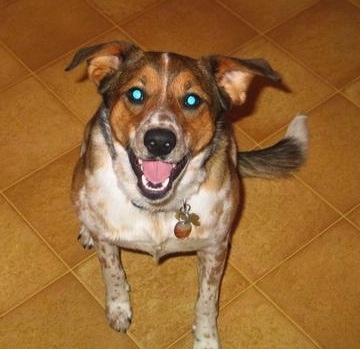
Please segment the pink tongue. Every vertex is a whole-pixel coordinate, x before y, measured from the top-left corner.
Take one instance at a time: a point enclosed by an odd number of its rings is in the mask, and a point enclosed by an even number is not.
[[[171,171],[173,167],[171,164],[159,161],[143,161],[142,165],[143,169],[143,172],[147,180],[155,184],[160,183],[166,180],[170,175]]]

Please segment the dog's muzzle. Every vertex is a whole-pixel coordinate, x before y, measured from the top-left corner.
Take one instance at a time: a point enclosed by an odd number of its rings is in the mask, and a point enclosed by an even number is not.
[[[171,153],[174,148],[176,144],[176,135],[170,130],[163,128],[155,128],[147,131],[144,136],[144,144],[147,149],[152,156],[156,157],[163,158]]]
[[[187,163],[188,157],[184,156],[180,161],[175,163],[168,160],[172,156],[169,156],[176,146],[177,142],[177,138],[173,131],[166,128],[153,128],[145,132],[143,139],[143,143],[148,153],[145,158],[138,158],[131,149],[128,152],[131,165],[137,178],[138,186],[143,196],[151,200],[158,200],[164,198],[169,193],[173,186],[174,182],[182,172]]]

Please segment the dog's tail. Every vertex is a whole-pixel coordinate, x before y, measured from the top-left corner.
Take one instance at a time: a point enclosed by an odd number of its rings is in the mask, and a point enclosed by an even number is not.
[[[308,134],[306,123],[306,116],[298,114],[292,121],[288,127],[285,137],[273,146],[263,149],[238,153],[238,170],[243,177],[252,177],[271,178],[285,176],[298,169],[305,161],[307,152]]]

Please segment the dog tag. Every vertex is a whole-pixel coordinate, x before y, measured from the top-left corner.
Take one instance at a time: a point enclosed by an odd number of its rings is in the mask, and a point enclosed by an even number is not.
[[[182,239],[183,239],[189,236],[191,232],[192,228],[191,223],[189,222],[184,221],[180,221],[178,222],[177,222],[174,229],[174,233],[177,238]]]
[[[187,204],[185,201],[182,207],[181,207],[179,211],[177,211],[175,215],[176,219],[180,222],[177,222],[174,228],[174,233],[177,238],[182,239],[187,238],[190,234],[192,229],[192,225],[199,226],[200,224],[198,215],[193,213],[190,213],[191,206]]]

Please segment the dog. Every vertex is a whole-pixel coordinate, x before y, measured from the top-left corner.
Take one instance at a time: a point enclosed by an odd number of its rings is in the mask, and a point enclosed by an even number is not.
[[[244,59],[215,55],[195,59],[171,52],[145,52],[131,42],[113,41],[86,48],[80,49],[66,69],[68,72],[86,60],[88,78],[95,83],[102,98],[101,105],[86,127],[79,160],[74,171],[71,194],[73,204],[81,224],[79,239],[85,248],[96,248],[106,289],[106,316],[111,327],[118,331],[126,331],[130,325],[132,316],[129,289],[119,255],[119,248],[146,252],[157,260],[166,255],[192,251],[197,253],[199,288],[195,309],[193,349],[213,349],[221,347],[217,325],[219,289],[228,254],[229,239],[233,223],[238,214],[240,200],[240,181],[243,176],[271,178],[285,176],[299,168],[306,158],[307,146],[306,115],[297,115],[290,124],[283,139],[269,148],[245,152],[238,152],[230,123],[224,116],[228,110],[245,102],[247,90],[254,76],[258,75],[277,83],[281,78],[264,59]]]

